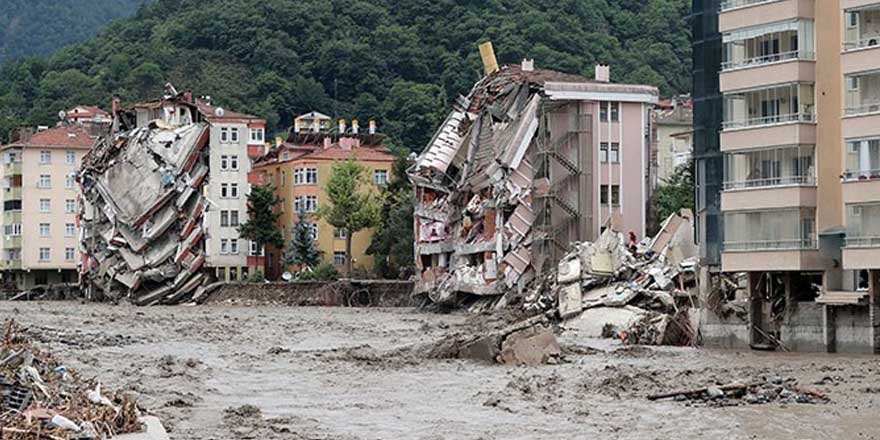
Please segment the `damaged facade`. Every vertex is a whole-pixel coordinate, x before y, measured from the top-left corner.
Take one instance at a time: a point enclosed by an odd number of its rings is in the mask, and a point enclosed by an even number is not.
[[[246,179],[246,173],[235,172],[235,176],[225,179],[214,169],[216,156],[241,154],[241,141],[227,146],[222,141],[214,144],[213,132],[220,132],[228,121],[224,111],[193,99],[191,93],[178,93],[170,84],[162,100],[137,105],[131,110],[114,112],[114,136],[100,138],[83,161],[79,177],[82,195],[80,211],[82,257],[81,276],[86,295],[94,299],[115,299],[129,297],[136,304],[176,303],[199,295],[214,275],[206,267],[212,249],[223,249],[216,244],[228,239],[212,219],[228,208],[247,212],[240,201],[232,208],[212,199],[214,186],[226,184],[227,198],[244,201],[247,193],[246,185],[237,189],[236,197],[231,197],[228,187],[239,178]],[[244,115],[231,114],[237,124],[246,124]],[[246,156],[235,159],[242,165],[249,160]],[[262,129],[264,123],[257,120],[254,124]]]
[[[417,275],[416,293],[427,293],[434,302],[454,301],[459,293],[493,298],[505,292],[518,291],[537,275],[555,266],[572,242],[595,240],[606,225],[644,237],[646,221],[646,204],[650,194],[650,112],[659,95],[656,87],[610,83],[608,66],[596,66],[596,80],[535,68],[532,61],[497,69],[490,49],[483,54],[487,74],[468,95],[458,98],[451,112],[409,172],[417,196],[414,222]]]

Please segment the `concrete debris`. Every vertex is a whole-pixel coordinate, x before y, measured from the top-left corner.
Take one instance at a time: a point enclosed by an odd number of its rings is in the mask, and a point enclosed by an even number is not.
[[[692,215],[688,209],[667,218],[661,230],[653,240],[640,246],[628,246],[622,234],[608,227],[596,242],[574,243],[570,252],[561,259],[554,274],[543,283],[535,284],[525,298],[525,309],[548,312],[554,310],[565,320],[563,327],[574,326],[592,336],[614,336],[629,344],[666,345],[694,345],[698,334],[691,322],[690,309],[697,307],[698,296],[696,287],[698,266],[697,249],[693,240]]]
[[[134,433],[142,430],[137,403],[129,394],[104,390],[102,394],[100,384],[84,378],[52,356],[52,354],[36,347],[31,340],[29,330],[17,325],[13,320],[7,320],[4,326],[4,332],[0,347],[0,439],[64,439],[91,440],[106,439],[118,434]],[[164,437],[148,437],[159,439]]]
[[[795,378],[766,377],[748,384],[738,383],[732,383],[724,385],[715,385],[696,389],[672,391],[648,396],[648,400],[674,399],[678,401],[696,401],[709,406],[736,406],[742,404],[764,404],[774,402],[785,404],[806,404],[829,403],[830,399],[823,393],[799,386]]]
[[[553,332],[550,327],[548,318],[543,315],[538,315],[505,326],[499,329],[487,330],[482,334],[474,336],[462,336],[458,335],[442,340],[436,344],[429,356],[437,358],[455,358],[479,360],[494,363],[535,366],[545,364],[557,364],[562,354],[561,348]]]
[[[170,87],[161,104],[167,117],[154,120],[145,125],[134,128],[123,125],[115,136],[99,138],[91,151],[84,157],[79,177],[83,197],[80,205],[82,258],[81,274],[85,295],[93,300],[116,300],[128,298],[137,305],[172,304],[189,301],[204,293],[208,278],[200,270],[205,261],[204,214],[210,202],[203,196],[208,172],[208,124],[199,120],[197,107],[182,93],[178,94]]]

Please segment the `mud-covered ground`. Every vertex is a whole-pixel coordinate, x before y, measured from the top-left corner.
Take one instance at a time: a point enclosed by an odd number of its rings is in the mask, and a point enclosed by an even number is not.
[[[41,303],[0,303],[0,319],[13,318],[29,327],[32,335],[72,367],[100,379],[108,387],[136,390],[143,408],[161,418],[175,439],[510,439],[522,438],[695,439],[880,439],[880,357],[714,351],[685,348],[620,347],[612,341],[587,339],[570,332],[559,336],[566,354],[559,365],[526,368],[484,364],[472,361],[431,359],[423,355],[434,342],[457,332],[467,332],[473,320],[463,315],[437,315],[409,309],[371,309],[209,306],[140,308],[67,302]],[[648,393],[776,377],[828,395],[831,403],[724,406],[675,400],[647,401]]]

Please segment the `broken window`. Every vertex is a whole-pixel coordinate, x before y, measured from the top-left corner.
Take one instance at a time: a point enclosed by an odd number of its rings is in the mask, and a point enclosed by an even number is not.
[[[75,225],[72,223],[66,223],[65,226],[65,236],[68,237],[73,237],[75,234]]]
[[[377,185],[383,185],[387,184],[388,180],[388,175],[387,170],[375,170],[374,173],[374,183]]]
[[[50,199],[40,199],[39,204],[40,208],[40,212],[45,213],[49,213],[51,208],[51,206]]]
[[[346,261],[346,255],[344,251],[335,251],[334,254],[334,265],[341,266],[345,265]]]
[[[46,150],[42,150],[41,152],[40,150],[40,164],[47,164],[51,163],[51,151]]]
[[[49,237],[50,231],[50,224],[48,223],[40,223],[39,226],[39,233],[41,237]]]
[[[68,164],[74,164],[76,163],[76,159],[75,152],[73,151],[69,151],[69,150],[65,152],[65,162]]]
[[[67,247],[66,249],[65,247],[65,260],[68,261],[73,261],[75,258],[75,249],[71,247]]]
[[[67,214],[71,214],[75,213],[75,200],[73,199],[66,199],[65,202],[65,211]]]
[[[39,248],[39,260],[42,261],[49,261],[50,259],[50,248],[46,247],[43,247]]]
[[[39,175],[38,188],[46,189],[51,188],[51,176],[47,174]]]

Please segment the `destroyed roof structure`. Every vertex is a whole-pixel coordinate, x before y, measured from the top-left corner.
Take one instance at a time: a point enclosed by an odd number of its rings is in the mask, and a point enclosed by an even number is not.
[[[135,127],[131,115],[118,114],[120,131],[112,136],[99,138],[88,155],[84,157],[78,178],[82,194],[79,214],[81,229],[81,247],[83,251],[81,277],[87,297],[98,300],[129,298],[137,304],[175,303],[199,294],[208,280],[200,270],[205,260],[204,214],[209,202],[203,195],[208,173],[208,126],[196,107],[169,85],[167,94],[155,105],[157,118]]]
[[[596,80],[534,67],[533,60],[493,70],[494,58],[491,52],[486,74],[466,96],[459,96],[448,116],[408,173],[416,189],[415,229],[415,255],[418,272],[415,293],[425,293],[436,303],[449,303],[461,297],[479,296],[495,302],[504,292],[520,292],[528,282],[554,266],[573,242],[595,240],[606,224],[644,236],[649,177],[648,172],[650,112],[659,95],[655,87],[609,83],[609,66],[596,66]],[[631,172],[623,173],[624,163]]]

